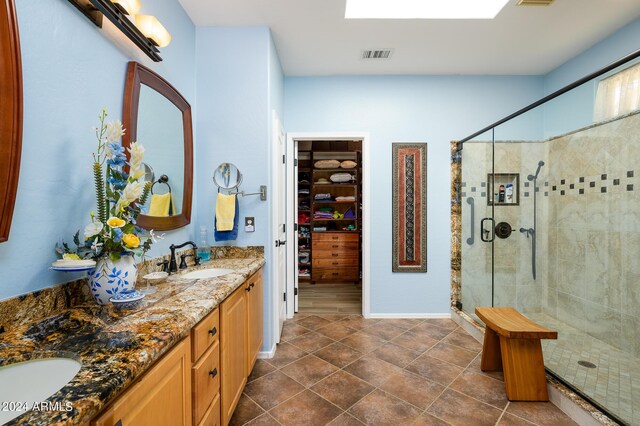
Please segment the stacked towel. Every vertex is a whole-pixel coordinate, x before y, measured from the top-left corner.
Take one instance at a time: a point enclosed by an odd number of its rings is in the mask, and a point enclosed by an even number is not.
[[[151,197],[148,215],[153,216],[165,217],[173,215],[173,203],[172,196],[171,192],[164,194],[153,194]]]
[[[220,241],[237,240],[238,230],[239,207],[237,198],[235,194],[227,195],[219,193],[217,197],[216,208],[216,213],[214,231],[214,236],[216,241]]]
[[[337,198],[336,196],[336,201],[342,202],[349,201],[355,201],[355,196],[338,196]]]

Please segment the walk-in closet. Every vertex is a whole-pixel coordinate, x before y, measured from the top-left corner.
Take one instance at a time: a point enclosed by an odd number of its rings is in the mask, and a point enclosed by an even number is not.
[[[362,141],[317,141],[299,141],[297,145],[297,223],[298,237],[297,254],[298,266],[299,312],[316,313],[362,313]]]

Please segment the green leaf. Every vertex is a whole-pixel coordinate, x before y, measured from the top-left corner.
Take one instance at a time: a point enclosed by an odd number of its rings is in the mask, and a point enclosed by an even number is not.
[[[115,262],[120,259],[120,253],[118,252],[110,252],[109,255],[110,259],[114,262]]]
[[[79,234],[79,230],[74,234],[73,238],[73,242],[74,240],[75,245],[79,247],[80,245]]]

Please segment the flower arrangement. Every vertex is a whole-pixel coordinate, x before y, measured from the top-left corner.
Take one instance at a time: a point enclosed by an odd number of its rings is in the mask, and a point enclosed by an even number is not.
[[[152,231],[143,237],[143,230],[136,226],[136,220],[148,196],[152,182],[145,182],[143,178],[145,173],[143,164],[144,148],[142,144],[135,142],[131,143],[128,162],[120,140],[125,132],[119,120],[106,122],[107,112],[105,108],[98,116],[101,126],[94,128],[97,140],[97,151],[93,153],[93,172],[95,183],[97,206],[97,213],[90,212],[91,222],[84,228],[84,237],[81,242],[79,230],[74,237],[75,249],[64,242],[56,245],[57,252],[67,259],[82,259],[107,257],[116,262],[122,254],[134,254],[143,257],[158,237]],[[124,170],[128,164],[128,172]]]

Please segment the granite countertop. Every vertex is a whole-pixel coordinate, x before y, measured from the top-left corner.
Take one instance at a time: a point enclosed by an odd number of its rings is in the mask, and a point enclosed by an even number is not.
[[[31,359],[53,357],[67,357],[76,359],[82,363],[80,371],[71,382],[49,398],[48,402],[73,405],[71,411],[28,412],[8,423],[14,425],[84,424],[94,417],[176,343],[188,334],[189,330],[217,306],[265,263],[263,256],[250,258],[232,258],[213,260],[197,267],[189,268],[183,272],[214,267],[234,269],[233,273],[214,278],[184,280],[177,274],[156,285],[157,293],[146,296],[137,307],[130,309],[118,309],[111,305],[81,304],[61,311],[52,316],[19,326],[4,332],[0,341],[0,366]],[[139,279],[138,289],[146,284]]]

